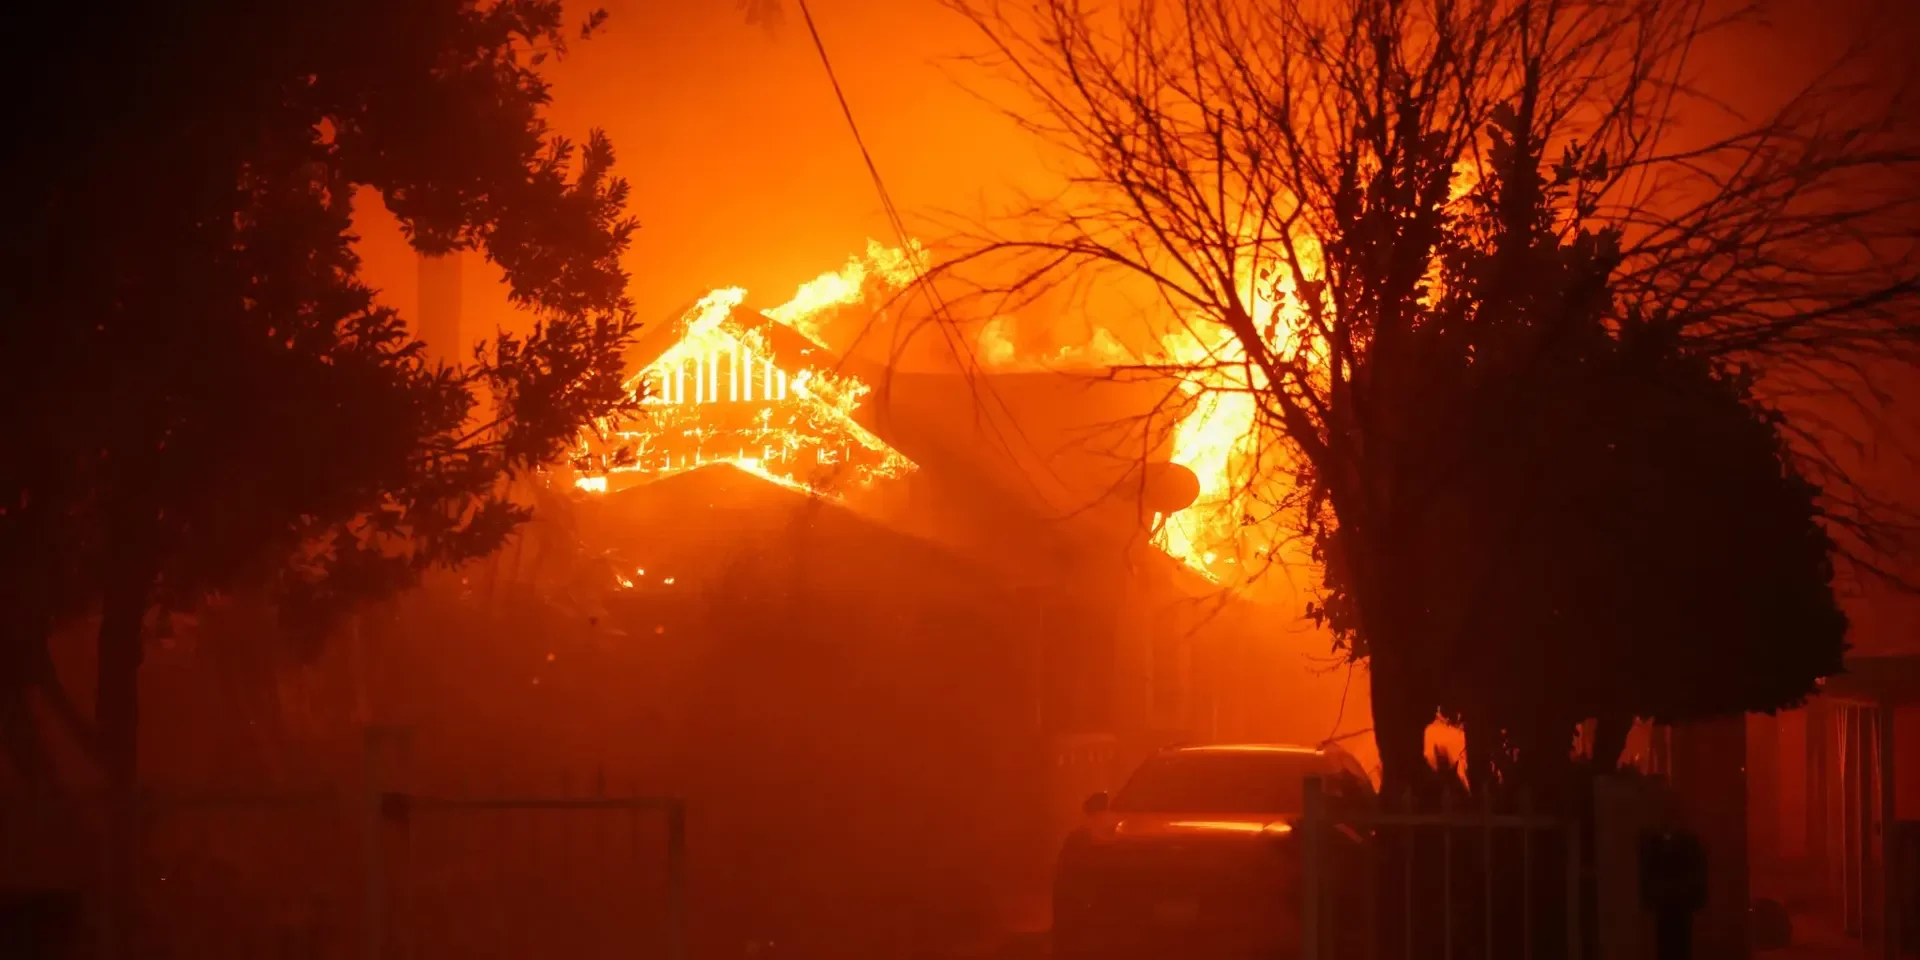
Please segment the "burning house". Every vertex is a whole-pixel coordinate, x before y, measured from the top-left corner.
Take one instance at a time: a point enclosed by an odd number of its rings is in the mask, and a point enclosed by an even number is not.
[[[809,930],[858,931],[874,943],[834,943],[835,950],[957,939],[1046,924],[1047,877],[1058,840],[1078,815],[1079,802],[1157,744],[1188,738],[1297,739],[1326,736],[1341,690],[1301,689],[1303,649],[1277,636],[1284,613],[1232,600],[1209,573],[1166,551],[1160,529],[1202,486],[1188,469],[1169,462],[1174,432],[1150,426],[1166,403],[1169,383],[1059,372],[890,373],[835,354],[810,332],[808,312],[791,304],[763,312],[746,309],[743,290],[719,290],[638,344],[634,387],[646,410],[638,424],[591,439],[573,463],[578,526],[616,585],[604,615],[637,659],[623,696],[645,707],[646,723],[624,726],[639,777],[659,790],[687,796],[700,846],[694,864],[696,935],[805,942]],[[810,285],[822,307],[859,302],[859,281],[825,296]]]

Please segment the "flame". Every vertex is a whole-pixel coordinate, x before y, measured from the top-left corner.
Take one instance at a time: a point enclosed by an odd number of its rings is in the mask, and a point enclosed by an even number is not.
[[[735,317],[748,292],[738,287],[712,290],[681,318],[682,337],[625,385],[647,409],[640,429],[604,433],[633,451],[632,463],[600,463],[598,470],[574,482],[584,492],[605,493],[609,474],[637,473],[661,476],[714,463],[725,463],[783,487],[817,493],[831,487],[862,487],[906,473],[914,465],[853,418],[870,388],[854,376],[812,368],[791,373],[777,364],[764,333]],[[765,314],[819,345],[820,321],[838,307],[862,302],[872,282],[890,285],[911,281],[919,248],[908,254],[870,242],[867,256],[801,285],[794,298]],[[592,450],[583,448],[580,459],[593,464]]]
[[[870,238],[864,257],[855,255],[839,271],[830,271],[802,284],[786,303],[767,311],[766,315],[796,330],[817,343],[825,344],[824,321],[837,308],[865,302],[870,281],[889,289],[900,289],[911,283],[925,268],[925,253],[918,243],[910,239],[907,249],[889,248]]]
[[[1157,547],[1214,579],[1220,549],[1231,549],[1241,537],[1242,496],[1247,485],[1239,470],[1257,454],[1256,408],[1253,394],[1230,383],[1232,375],[1216,372],[1237,353],[1244,352],[1231,332],[1221,327],[1213,343],[1204,342],[1190,330],[1162,338],[1172,367],[1183,372],[1206,371],[1189,376],[1190,409],[1173,430],[1169,460],[1188,468],[1199,481],[1200,492],[1192,506],[1164,518],[1153,540]]]
[[[1107,328],[1095,328],[1084,343],[1057,346],[1051,353],[1040,355],[1023,354],[1014,341],[1017,318],[1002,315],[993,317],[982,326],[976,338],[976,354],[982,366],[989,370],[1018,371],[1101,370],[1118,366],[1137,365],[1141,359]]]
[[[1011,331],[1014,321],[1011,317],[996,316],[983,325],[977,340],[977,353],[982,364],[989,369],[1011,369],[1017,365],[1018,350],[1013,341]]]

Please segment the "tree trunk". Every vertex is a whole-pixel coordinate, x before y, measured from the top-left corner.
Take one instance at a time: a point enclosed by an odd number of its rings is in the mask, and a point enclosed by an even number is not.
[[[1495,787],[1498,759],[1502,749],[1500,729],[1481,719],[1468,719],[1464,724],[1467,785],[1470,793],[1476,798],[1483,798]]]
[[[1405,791],[1419,785],[1426,770],[1425,734],[1436,713],[1436,707],[1426,695],[1426,684],[1395,655],[1375,646],[1369,661],[1370,689],[1375,739],[1382,769],[1381,784],[1382,794],[1395,800]]]
[[[6,757],[15,775],[30,797],[37,798],[47,796],[58,788],[58,779],[52,758],[44,743],[34,716],[30,686],[9,677],[0,688],[0,741],[4,742]]]
[[[32,608],[32,597],[16,596],[6,600],[6,635],[0,635],[0,653],[4,653],[4,665],[0,667],[0,740],[4,740],[7,757],[24,783],[33,789],[59,792],[58,771],[50,736],[34,708],[33,695],[37,689],[46,702],[59,729],[63,729],[88,759],[98,762],[97,740],[91,722],[72,701],[54,668],[49,649],[53,632],[53,618]]]
[[[1591,756],[1592,764],[1596,773],[1606,774],[1616,772],[1634,722],[1631,716],[1609,715],[1596,718]]]
[[[155,578],[150,565],[129,557],[118,564],[106,583],[97,646],[96,711],[100,751],[108,789],[107,853],[104,908],[107,926],[109,960],[130,956],[135,923],[140,812],[138,798],[139,669],[143,658],[142,626]]]
[[[4,743],[7,762],[28,792],[37,796],[54,785],[54,764],[34,715],[32,692],[36,679],[33,665],[35,644],[44,649],[45,636],[33,636],[33,618],[23,607],[31,599],[14,590],[7,590],[0,600],[0,646],[0,742]]]

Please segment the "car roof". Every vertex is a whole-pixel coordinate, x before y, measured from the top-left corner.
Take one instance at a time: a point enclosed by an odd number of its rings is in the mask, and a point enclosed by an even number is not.
[[[1334,742],[1317,747],[1278,743],[1218,743],[1169,745],[1156,752],[1158,757],[1199,756],[1227,756],[1288,758],[1302,765],[1293,769],[1308,776],[1349,774],[1373,787],[1373,779],[1353,755]]]
[[[1226,754],[1271,753],[1335,758],[1345,752],[1336,748],[1320,748],[1296,745],[1249,743],[1245,744],[1201,744],[1173,746],[1162,752],[1185,754]]]
[[[1329,772],[1361,772],[1360,766],[1348,752],[1336,745],[1330,744],[1319,747],[1273,743],[1233,743],[1229,744],[1195,744],[1171,746],[1159,752],[1163,756],[1254,756],[1261,755],[1297,757]]]

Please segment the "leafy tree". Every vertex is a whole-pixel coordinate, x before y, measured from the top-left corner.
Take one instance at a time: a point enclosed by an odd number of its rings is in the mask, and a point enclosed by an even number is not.
[[[1594,759],[1611,767],[1635,716],[1671,722],[1793,705],[1813,691],[1815,679],[1840,670],[1846,624],[1832,593],[1834,544],[1819,522],[1818,489],[1802,477],[1770,411],[1754,399],[1751,374],[1710,360],[1671,322],[1616,311],[1611,283],[1622,259],[1619,228],[1554,230],[1569,193],[1605,175],[1600,162],[1571,147],[1556,164],[1541,163],[1543,144],[1527,136],[1524,98],[1519,109],[1495,109],[1487,167],[1442,241],[1436,297],[1386,374],[1446,403],[1408,406],[1407,432],[1393,435],[1409,478],[1450,471],[1426,508],[1434,535],[1407,552],[1420,581],[1459,599],[1461,623],[1418,651],[1440,712],[1469,729],[1473,775],[1561,784],[1575,725],[1598,718]]]
[[[6,568],[2,710],[11,756],[31,776],[45,771],[25,722],[29,690],[49,693],[75,732],[96,751],[118,796],[129,796],[137,773],[138,667],[155,618],[224,591],[264,590],[312,634],[347,603],[397,590],[430,566],[456,564],[494,549],[528,513],[506,495],[508,480],[555,458],[585,423],[631,410],[621,383],[623,350],[634,329],[619,258],[634,227],[609,142],[596,131],[579,147],[547,128],[542,63],[603,21],[598,12],[569,27],[558,0],[349,0],[341,5],[127,2],[93,9],[84,23],[32,33],[44,44],[7,104],[9,129],[34,131],[32,142],[9,150],[6,325],[0,332],[0,450],[0,554]],[[430,364],[397,315],[360,279],[351,219],[365,187],[377,192],[421,252],[478,249],[505,274],[514,303],[536,317],[530,334],[500,334],[460,365]],[[96,715],[87,719],[58,688],[45,649],[54,624],[91,611],[98,614]]]
[[[1327,4],[1139,0],[1098,8],[1067,0],[1016,8],[993,0],[949,0],[981,30],[985,76],[1012,84],[986,93],[1071,164],[1067,187],[968,231],[940,272],[998,298],[1101,275],[1145,282],[1214,355],[1169,372],[1257,400],[1257,456],[1287,472],[1306,501],[1267,504],[1297,521],[1326,577],[1311,609],[1352,657],[1368,660],[1377,740],[1389,789],[1421,779],[1424,729],[1439,710],[1466,721],[1478,757],[1563,755],[1578,717],[1685,716],[1788,705],[1839,663],[1829,544],[1853,572],[1887,571],[1886,514],[1832,449],[1847,436],[1777,414],[1828,402],[1874,409],[1872,371],[1914,362],[1920,254],[1910,240],[1919,156],[1896,91],[1836,68],[1759,121],[1726,117],[1689,85],[1688,56],[1702,38],[1753,11],[1717,20],[1699,0],[1351,0]],[[1256,502],[1275,488],[1270,467],[1241,493]],[[1741,659],[1785,637],[1794,651]],[[1702,119],[1728,130],[1702,137]]]

